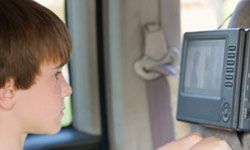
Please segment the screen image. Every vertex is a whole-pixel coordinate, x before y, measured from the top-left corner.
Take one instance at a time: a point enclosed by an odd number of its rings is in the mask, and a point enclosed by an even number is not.
[[[223,39],[218,39],[216,40],[192,40],[188,41],[186,51],[187,51],[185,72],[184,83],[184,93],[187,94],[203,96],[214,96],[219,97],[220,95],[221,86],[222,78],[223,66],[225,46],[225,40]]]

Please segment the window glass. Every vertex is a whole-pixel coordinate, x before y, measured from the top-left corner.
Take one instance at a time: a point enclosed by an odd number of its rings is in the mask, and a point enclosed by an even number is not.
[[[66,17],[65,16],[65,0],[34,0],[37,2],[41,4],[49,9],[55,13],[59,18],[65,22]],[[65,100],[65,107],[64,116],[62,120],[62,126],[64,127],[70,125],[72,122],[72,116],[71,103],[71,99],[70,97],[66,97]],[[67,82],[69,83],[69,76],[68,65],[65,65],[63,68],[62,72]]]
[[[228,26],[229,22],[231,17],[230,17],[236,6],[239,1],[240,0],[225,0],[223,6],[223,17],[225,21],[225,22],[222,27],[225,28]],[[228,18],[230,19],[227,19]],[[225,20],[226,19],[228,20]]]
[[[213,29],[217,29],[223,22],[233,11],[235,7],[239,0],[181,0],[181,27],[182,33],[189,31],[209,30]],[[226,27],[230,18],[225,24],[224,22],[224,27]]]

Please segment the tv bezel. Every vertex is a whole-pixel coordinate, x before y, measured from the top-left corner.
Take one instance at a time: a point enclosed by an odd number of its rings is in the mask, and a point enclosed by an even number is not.
[[[179,120],[202,124],[210,125],[224,128],[228,128],[234,130],[238,130],[238,124],[240,100],[240,89],[242,74],[242,67],[244,51],[244,39],[245,33],[243,29],[227,29],[225,30],[217,30],[197,32],[189,32],[184,34],[182,52],[181,68],[178,99],[177,118]],[[192,94],[184,94],[185,77],[187,57],[188,42],[194,40],[202,41],[203,40],[214,40],[217,39],[225,39],[223,66],[221,88],[220,96],[204,96]],[[236,46],[235,55],[236,53],[235,62],[234,69],[235,69],[233,74],[234,78],[232,81],[234,85],[231,87],[225,87],[224,84],[227,80],[225,78],[228,58],[227,57],[229,50],[229,46],[233,46],[232,45]],[[225,121],[223,114],[225,107],[228,108],[229,114],[229,118]]]

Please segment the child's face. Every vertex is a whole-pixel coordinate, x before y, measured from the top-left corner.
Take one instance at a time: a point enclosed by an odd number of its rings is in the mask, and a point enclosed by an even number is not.
[[[71,88],[65,80],[61,72],[63,68],[57,68],[57,65],[53,64],[47,64],[41,66],[41,74],[37,77],[36,82],[30,89],[26,90],[16,90],[16,97],[17,99],[15,107],[16,107],[16,115],[19,120],[21,127],[27,132],[43,134],[51,134],[55,133],[59,131],[61,127],[61,120],[63,116],[64,104],[64,98],[72,93]]]

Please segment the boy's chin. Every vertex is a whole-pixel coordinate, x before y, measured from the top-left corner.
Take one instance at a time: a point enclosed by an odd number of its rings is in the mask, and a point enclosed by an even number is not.
[[[48,132],[44,134],[52,135],[57,133],[61,130],[61,126],[58,127],[53,129],[51,127],[51,130],[48,130]]]
[[[61,125],[59,126],[53,127],[45,129],[40,130],[35,132],[33,132],[33,134],[37,134],[52,135],[58,133],[61,129]]]

